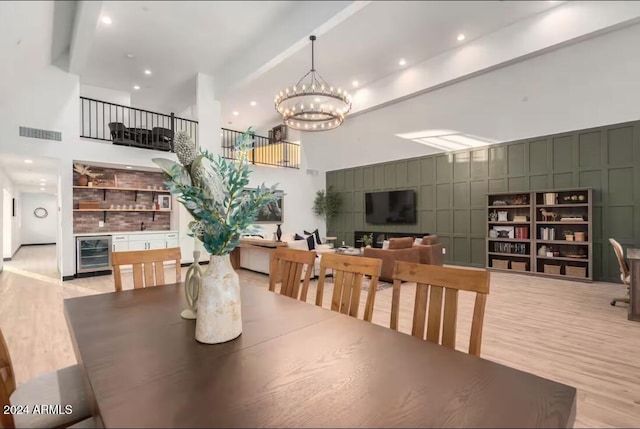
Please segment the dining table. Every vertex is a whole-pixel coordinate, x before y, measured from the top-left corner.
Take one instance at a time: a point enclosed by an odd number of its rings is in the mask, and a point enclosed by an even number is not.
[[[339,313],[281,295],[252,284],[241,284],[242,334],[234,340],[215,345],[198,343],[195,338],[195,320],[182,319],[179,312],[187,307],[183,283],[74,298],[64,300],[64,312],[97,427],[433,427],[573,427],[576,410],[576,389],[572,387]]]

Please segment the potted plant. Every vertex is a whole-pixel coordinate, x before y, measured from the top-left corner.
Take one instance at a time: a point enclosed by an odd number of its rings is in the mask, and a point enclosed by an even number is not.
[[[321,190],[317,191],[313,207],[314,214],[324,217],[327,228],[330,220],[337,214],[341,205],[341,199],[339,194],[330,185],[325,192],[325,190]]]
[[[77,182],[77,186],[88,186],[89,182],[89,178],[93,179],[102,175],[103,174],[95,173],[91,172],[90,166],[85,166],[81,164],[74,164],[74,171],[79,174]]]
[[[261,208],[274,201],[276,185],[268,189],[264,184],[254,189],[248,190],[250,172],[247,152],[252,145],[253,135],[250,128],[237,141],[235,147],[235,160],[228,160],[204,150],[198,153],[192,140],[180,138],[176,145],[176,153],[180,164],[168,159],[156,158],[152,159],[169,177],[165,184],[169,190],[195,219],[189,223],[190,235],[200,240],[211,255],[207,270],[202,274],[200,288],[198,295],[195,337],[200,342],[214,344],[231,340],[239,336],[242,330],[239,279],[230,262],[230,252],[238,246],[241,234],[257,232],[258,228],[253,225]]]
[[[369,233],[371,234],[364,234],[362,237],[362,242],[364,246],[364,247],[369,248],[372,246],[373,242],[373,233]]]
[[[566,241],[574,241],[574,232],[570,230],[565,230],[563,233],[564,236]]]

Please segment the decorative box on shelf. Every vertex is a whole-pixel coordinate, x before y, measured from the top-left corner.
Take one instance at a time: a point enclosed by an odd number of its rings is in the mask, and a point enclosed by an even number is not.
[[[491,262],[491,266],[494,268],[503,269],[509,269],[509,260],[497,259],[493,259]]]
[[[79,201],[78,204],[78,208],[81,209],[100,209],[100,201]]]
[[[559,275],[560,275],[561,265],[544,264],[544,273],[548,274]]]
[[[578,277],[582,278],[586,277],[586,267],[580,267],[567,265],[565,268],[565,275],[574,277]]]
[[[528,271],[528,262],[525,262],[511,261],[511,269],[517,271]]]

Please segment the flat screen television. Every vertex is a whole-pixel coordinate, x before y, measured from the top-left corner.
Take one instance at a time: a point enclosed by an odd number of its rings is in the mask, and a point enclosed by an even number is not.
[[[415,190],[404,190],[402,191],[376,192],[365,193],[366,222],[370,224],[416,224]]]

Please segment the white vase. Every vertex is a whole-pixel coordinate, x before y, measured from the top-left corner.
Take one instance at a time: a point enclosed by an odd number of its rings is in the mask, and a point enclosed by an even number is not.
[[[196,340],[203,343],[214,344],[229,341],[238,337],[242,332],[241,304],[240,295],[239,278],[231,264],[229,255],[218,256],[212,255],[207,269],[202,276],[201,285],[197,303]]]

